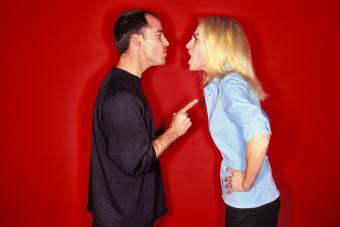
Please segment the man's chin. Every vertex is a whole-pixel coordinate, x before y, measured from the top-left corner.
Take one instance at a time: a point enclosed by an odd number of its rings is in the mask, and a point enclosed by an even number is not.
[[[154,63],[153,66],[159,66],[167,64],[166,63],[165,59]]]

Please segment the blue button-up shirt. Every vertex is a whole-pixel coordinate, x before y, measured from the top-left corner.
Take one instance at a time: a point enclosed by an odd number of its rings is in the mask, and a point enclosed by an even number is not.
[[[253,136],[264,134],[271,135],[271,130],[267,116],[261,108],[260,103],[256,95],[248,88],[247,83],[242,76],[236,73],[231,73],[221,78],[214,78],[204,89],[204,94],[206,103],[210,133],[215,144],[221,153],[223,158],[220,171],[220,178],[222,190],[222,195],[224,202],[230,206],[238,208],[252,208],[260,206],[273,201],[279,197],[279,192],[276,187],[272,175],[270,164],[266,155],[258,175],[253,185],[249,191],[245,192],[233,192],[228,195],[224,180],[229,174],[226,170],[229,166],[240,171],[245,171],[246,167],[246,145]]]

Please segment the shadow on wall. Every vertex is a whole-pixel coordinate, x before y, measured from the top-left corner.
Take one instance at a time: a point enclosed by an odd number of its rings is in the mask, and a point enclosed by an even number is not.
[[[245,18],[236,17],[242,25],[249,40],[249,44],[251,48],[254,66],[256,74],[263,85],[266,93],[268,93],[268,99],[261,103],[262,107],[267,113],[269,117],[271,125],[272,133],[270,144],[268,151],[268,155],[271,165],[274,179],[280,193],[281,204],[279,218],[278,227],[288,227],[292,226],[292,219],[294,202],[291,190],[287,184],[287,180],[284,179],[284,170],[288,160],[291,158],[297,139],[296,132],[297,129],[292,119],[287,111],[281,106],[277,105],[283,102],[280,99],[281,95],[275,83],[271,74],[267,69],[266,60],[263,54],[263,42],[257,36],[258,32],[254,28],[251,22]]]

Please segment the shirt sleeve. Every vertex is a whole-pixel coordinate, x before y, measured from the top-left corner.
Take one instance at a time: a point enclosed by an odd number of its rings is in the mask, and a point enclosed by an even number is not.
[[[262,110],[260,106],[252,102],[250,96],[249,90],[246,83],[242,77],[238,76],[230,76],[226,81],[222,81],[220,85],[220,90],[222,99],[222,103],[224,111],[227,115],[233,122],[240,127],[245,141],[247,142],[255,136],[264,134],[271,135],[271,131],[270,126],[268,119],[266,115]]]
[[[154,148],[151,142],[150,134],[148,133],[145,109],[140,99],[128,93],[119,93],[121,94],[109,95],[104,99],[103,108],[103,113],[104,125],[107,136],[108,152],[113,163],[125,174],[129,176],[137,176],[149,173],[154,167],[156,159]]]

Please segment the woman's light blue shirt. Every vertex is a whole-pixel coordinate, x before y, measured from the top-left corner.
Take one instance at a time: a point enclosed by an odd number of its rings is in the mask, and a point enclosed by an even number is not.
[[[271,131],[269,121],[266,114],[262,110],[257,96],[248,88],[247,83],[238,73],[231,73],[221,78],[214,78],[204,89],[204,93],[208,116],[209,128],[212,139],[219,150],[223,158],[220,171],[220,178],[222,190],[222,195],[224,202],[230,206],[238,208],[254,208],[273,201],[279,197],[279,192],[276,187],[272,175],[271,167],[267,155],[265,157],[258,175],[253,185],[249,191],[245,192],[233,192],[228,195],[224,180],[229,174],[226,170],[229,166],[240,171],[245,171],[246,167],[246,145],[249,140],[255,136],[263,134],[271,135]]]

